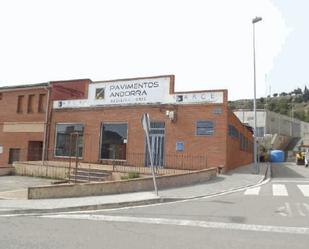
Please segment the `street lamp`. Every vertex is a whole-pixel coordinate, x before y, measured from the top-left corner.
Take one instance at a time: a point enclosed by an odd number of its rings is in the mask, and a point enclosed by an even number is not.
[[[254,99],[253,103],[254,115],[254,173],[259,173],[259,167],[257,163],[257,138],[256,140],[257,132],[257,122],[256,103],[256,67],[255,48],[255,23],[256,23],[262,20],[262,18],[260,17],[254,17],[256,18],[252,19],[253,29],[253,57],[254,75]]]

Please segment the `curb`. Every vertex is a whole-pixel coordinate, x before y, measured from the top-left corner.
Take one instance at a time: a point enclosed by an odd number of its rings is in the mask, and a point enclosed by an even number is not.
[[[165,198],[157,197],[159,198],[151,199],[125,202],[115,203],[110,203],[100,204],[90,205],[71,207],[58,208],[46,209],[16,209],[1,211],[0,209],[0,217],[3,216],[17,215],[36,214],[45,214],[59,212],[83,211],[91,211],[98,210],[111,209],[137,206],[135,207],[146,205],[156,204],[160,203],[177,202],[175,201],[186,200],[183,198]]]
[[[97,204],[93,205],[89,205],[72,207],[66,207],[47,209],[22,209],[8,210],[1,212],[0,210],[0,217],[1,215],[20,214],[27,214],[34,213],[41,214],[57,212],[79,211],[96,210],[100,209],[119,208],[123,207],[132,206],[147,205],[161,202],[161,198],[155,198],[157,199],[152,199],[136,201],[127,202],[113,203]]]

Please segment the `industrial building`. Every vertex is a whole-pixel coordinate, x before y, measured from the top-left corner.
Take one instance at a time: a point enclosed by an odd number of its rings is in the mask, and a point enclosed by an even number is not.
[[[270,110],[258,109],[257,112],[257,136],[260,143],[265,145],[269,149],[279,149],[288,151],[297,150],[298,145],[303,143],[308,145],[309,131],[309,123],[299,120],[295,118],[269,111]],[[252,110],[244,109],[234,110],[234,114],[238,117],[240,121],[249,125],[250,126],[254,126],[254,113]]]
[[[188,169],[201,169],[211,167],[223,167],[226,171],[242,165],[251,163],[253,159],[253,148],[252,129],[240,122],[227,105],[228,95],[227,90],[213,90],[182,92],[174,92],[175,77],[171,75],[93,82],[88,79],[52,82],[37,85],[0,88],[0,113],[0,166],[6,166],[17,160],[68,160],[77,159],[82,162],[88,162],[102,164],[111,164],[115,162],[138,167],[149,167],[149,159],[144,134],[141,124],[141,118],[144,113],[149,113],[151,121],[150,138],[155,166],[165,168]]]

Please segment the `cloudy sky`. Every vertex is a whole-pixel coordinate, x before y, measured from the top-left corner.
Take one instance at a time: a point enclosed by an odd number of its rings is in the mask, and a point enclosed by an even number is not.
[[[306,0],[174,0],[61,0],[0,0],[0,86],[14,85],[83,78],[89,78],[94,81],[124,78],[172,74],[176,74],[176,90],[229,89],[229,99],[249,98],[253,97],[253,77],[252,20],[255,16],[261,16],[264,20],[256,24],[257,86],[257,96],[265,96],[271,87],[271,93],[289,91],[299,86],[303,88],[308,81],[309,72],[306,68],[309,41],[305,25],[309,23],[309,18],[305,13],[309,6]]]

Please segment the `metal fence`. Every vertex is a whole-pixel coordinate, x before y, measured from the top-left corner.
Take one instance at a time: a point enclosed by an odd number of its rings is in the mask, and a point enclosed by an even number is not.
[[[88,163],[105,165],[118,166],[128,166],[140,168],[150,168],[150,164],[149,159],[145,153],[126,153],[124,159],[100,159],[82,158],[75,156],[53,157],[53,151],[49,151],[48,156],[49,154],[48,161],[63,161],[68,163],[70,168],[77,168],[79,163]],[[164,169],[187,170],[199,170],[208,168],[207,161],[207,155],[179,154],[174,154],[164,154],[163,160],[158,160],[159,164],[154,164],[155,169]],[[42,152],[39,148],[38,150],[32,149],[33,150],[25,149],[11,149],[9,155],[8,163],[11,163],[15,161],[41,161],[42,158],[41,154]]]
[[[176,154],[165,154],[163,160],[160,160],[160,164],[154,164],[154,167],[160,169],[164,168],[165,169],[193,170],[198,170],[207,168],[207,157],[204,155],[177,154]],[[127,153],[125,160],[113,159],[106,159],[98,161],[102,164],[113,165],[131,166],[140,167],[150,167],[150,163],[145,153]]]

